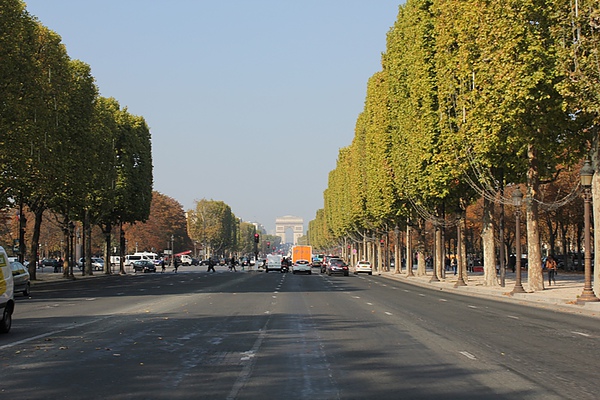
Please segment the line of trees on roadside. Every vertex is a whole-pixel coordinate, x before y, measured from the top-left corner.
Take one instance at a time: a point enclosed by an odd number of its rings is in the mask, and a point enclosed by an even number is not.
[[[433,230],[436,246],[441,248],[443,228],[459,226],[467,232],[466,210],[478,200],[481,204],[480,227],[486,285],[498,285],[495,270],[499,245],[505,239],[498,209],[511,204],[510,193],[518,188],[524,191],[529,287],[532,291],[543,290],[540,214],[542,210],[550,232],[572,229],[582,235],[581,228],[560,226],[550,215],[562,206],[579,197],[578,172],[582,159],[590,158],[595,172],[599,167],[600,79],[598,56],[600,31],[600,10],[597,0],[527,0],[494,2],[437,0],[407,0],[399,9],[397,20],[388,33],[386,50],[382,56],[382,69],[369,78],[364,108],[357,120],[353,142],[339,151],[336,168],[330,172],[328,186],[324,193],[324,205],[309,224],[309,240],[314,247],[325,249],[335,247],[360,249],[360,243],[409,226],[416,241],[415,249],[419,254],[419,270],[423,271],[427,229]],[[599,176],[596,172],[592,188],[594,203],[600,205]],[[549,185],[569,175],[570,181],[555,192]],[[443,268],[443,253],[436,252],[436,272]],[[600,288],[600,268],[596,268],[594,283],[596,294]],[[600,221],[600,207],[594,207],[594,221]],[[580,215],[570,221],[581,227]],[[596,252],[596,265],[600,265],[600,252]],[[464,253],[464,236],[459,243]]]
[[[116,225],[121,227],[121,243],[124,239],[122,227],[148,218],[152,194],[152,163],[150,130],[143,117],[132,115],[113,98],[101,97],[92,75],[90,66],[79,60],[71,59],[59,35],[45,26],[27,12],[24,1],[19,0],[4,0],[0,4],[0,205],[3,210],[18,208],[20,223],[20,258],[27,253],[24,231],[26,224],[24,209],[29,209],[33,213],[35,220],[29,252],[35,260],[39,246],[39,234],[44,213],[49,210],[60,216],[60,224],[64,234],[65,254],[74,254],[71,249],[74,221],[82,221],[84,238],[90,237],[91,225],[99,225],[106,236],[105,257],[110,255],[111,233]],[[31,263],[29,270],[35,280],[35,263]],[[91,265],[87,263],[86,272],[91,274]],[[86,246],[88,255],[91,244],[89,240]]]

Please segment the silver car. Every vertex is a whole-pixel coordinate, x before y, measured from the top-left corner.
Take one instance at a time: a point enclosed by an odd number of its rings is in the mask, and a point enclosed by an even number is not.
[[[14,293],[21,293],[25,296],[30,296],[30,275],[26,267],[21,263],[17,261],[11,261],[10,264],[12,272],[14,285]]]

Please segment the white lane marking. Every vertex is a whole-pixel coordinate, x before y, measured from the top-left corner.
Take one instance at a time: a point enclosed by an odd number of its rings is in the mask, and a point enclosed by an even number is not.
[[[424,297],[427,295],[420,293],[419,292],[419,296]]]
[[[477,309],[478,307],[472,305],[468,305],[468,307],[473,309]]]
[[[368,302],[366,304],[371,306],[374,304],[372,303]]]
[[[360,296],[353,296],[353,298],[358,299],[360,299]]]
[[[447,300],[445,299],[439,299],[440,302],[447,302]]]
[[[252,369],[253,369],[255,361],[254,355],[256,355],[261,346],[263,341],[266,336],[267,332],[267,325],[269,324],[270,316],[261,330],[251,350],[245,353],[248,354],[252,354],[252,357],[249,357],[244,366],[242,370],[238,376],[229,394],[226,399],[231,400],[236,399],[240,391],[250,378]]]
[[[389,312],[385,312],[385,314],[390,316],[393,315],[393,314]]]
[[[410,291],[411,290],[403,289],[404,292],[409,293]]]
[[[521,319],[517,316],[508,315],[508,318],[510,318],[518,320]]]
[[[272,296],[272,298],[277,298],[277,296]]]
[[[575,331],[571,331],[571,333],[579,335],[586,337],[591,337],[591,335],[580,332]]]
[[[250,351],[242,352],[241,362],[242,361],[247,361],[252,359],[255,355],[255,354],[251,349]]]
[[[472,360],[476,360],[476,357],[468,352],[464,351],[462,351],[459,353],[466,357]]]

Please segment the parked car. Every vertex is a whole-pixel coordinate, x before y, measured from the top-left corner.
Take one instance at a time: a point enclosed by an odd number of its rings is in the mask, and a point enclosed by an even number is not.
[[[49,267],[53,268],[55,272],[59,272],[62,268],[62,263],[57,259],[43,259],[40,263],[41,268],[45,267]]]
[[[369,261],[361,260],[363,261],[358,261],[354,268],[354,274],[363,273],[367,273],[372,276],[372,266],[370,262]]]
[[[156,272],[156,267],[153,261],[149,260],[137,260],[132,263],[132,264],[134,272]]]
[[[11,261],[10,264],[13,276],[14,292],[17,293],[17,292],[21,293],[25,296],[30,296],[30,275],[26,267],[21,263],[17,261]]]
[[[103,271],[104,269],[104,260],[101,258],[95,257],[91,257],[92,269],[99,271]],[[84,267],[85,263],[85,258],[80,258],[78,262],[78,266],[81,270]]]
[[[292,266],[292,272],[293,274],[300,273],[305,273],[310,274],[312,273],[311,269],[311,265],[309,261],[302,259],[298,259]]]
[[[342,259],[338,258],[333,258],[328,261],[326,271],[327,275],[331,276],[333,274],[341,274],[345,276],[349,276],[349,268],[348,266]]]
[[[12,316],[14,309],[14,287],[12,270],[8,260],[8,256],[3,247],[0,246],[0,317],[1,315],[0,324],[0,333],[9,333],[12,323]]]

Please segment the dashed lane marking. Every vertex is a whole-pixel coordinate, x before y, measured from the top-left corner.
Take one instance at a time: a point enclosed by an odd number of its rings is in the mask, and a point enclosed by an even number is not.
[[[476,357],[468,352],[466,351],[462,351],[459,353],[466,357],[472,360],[476,360]]]
[[[576,331],[572,331],[571,333],[582,336],[587,337],[591,337],[591,335],[584,333]]]

